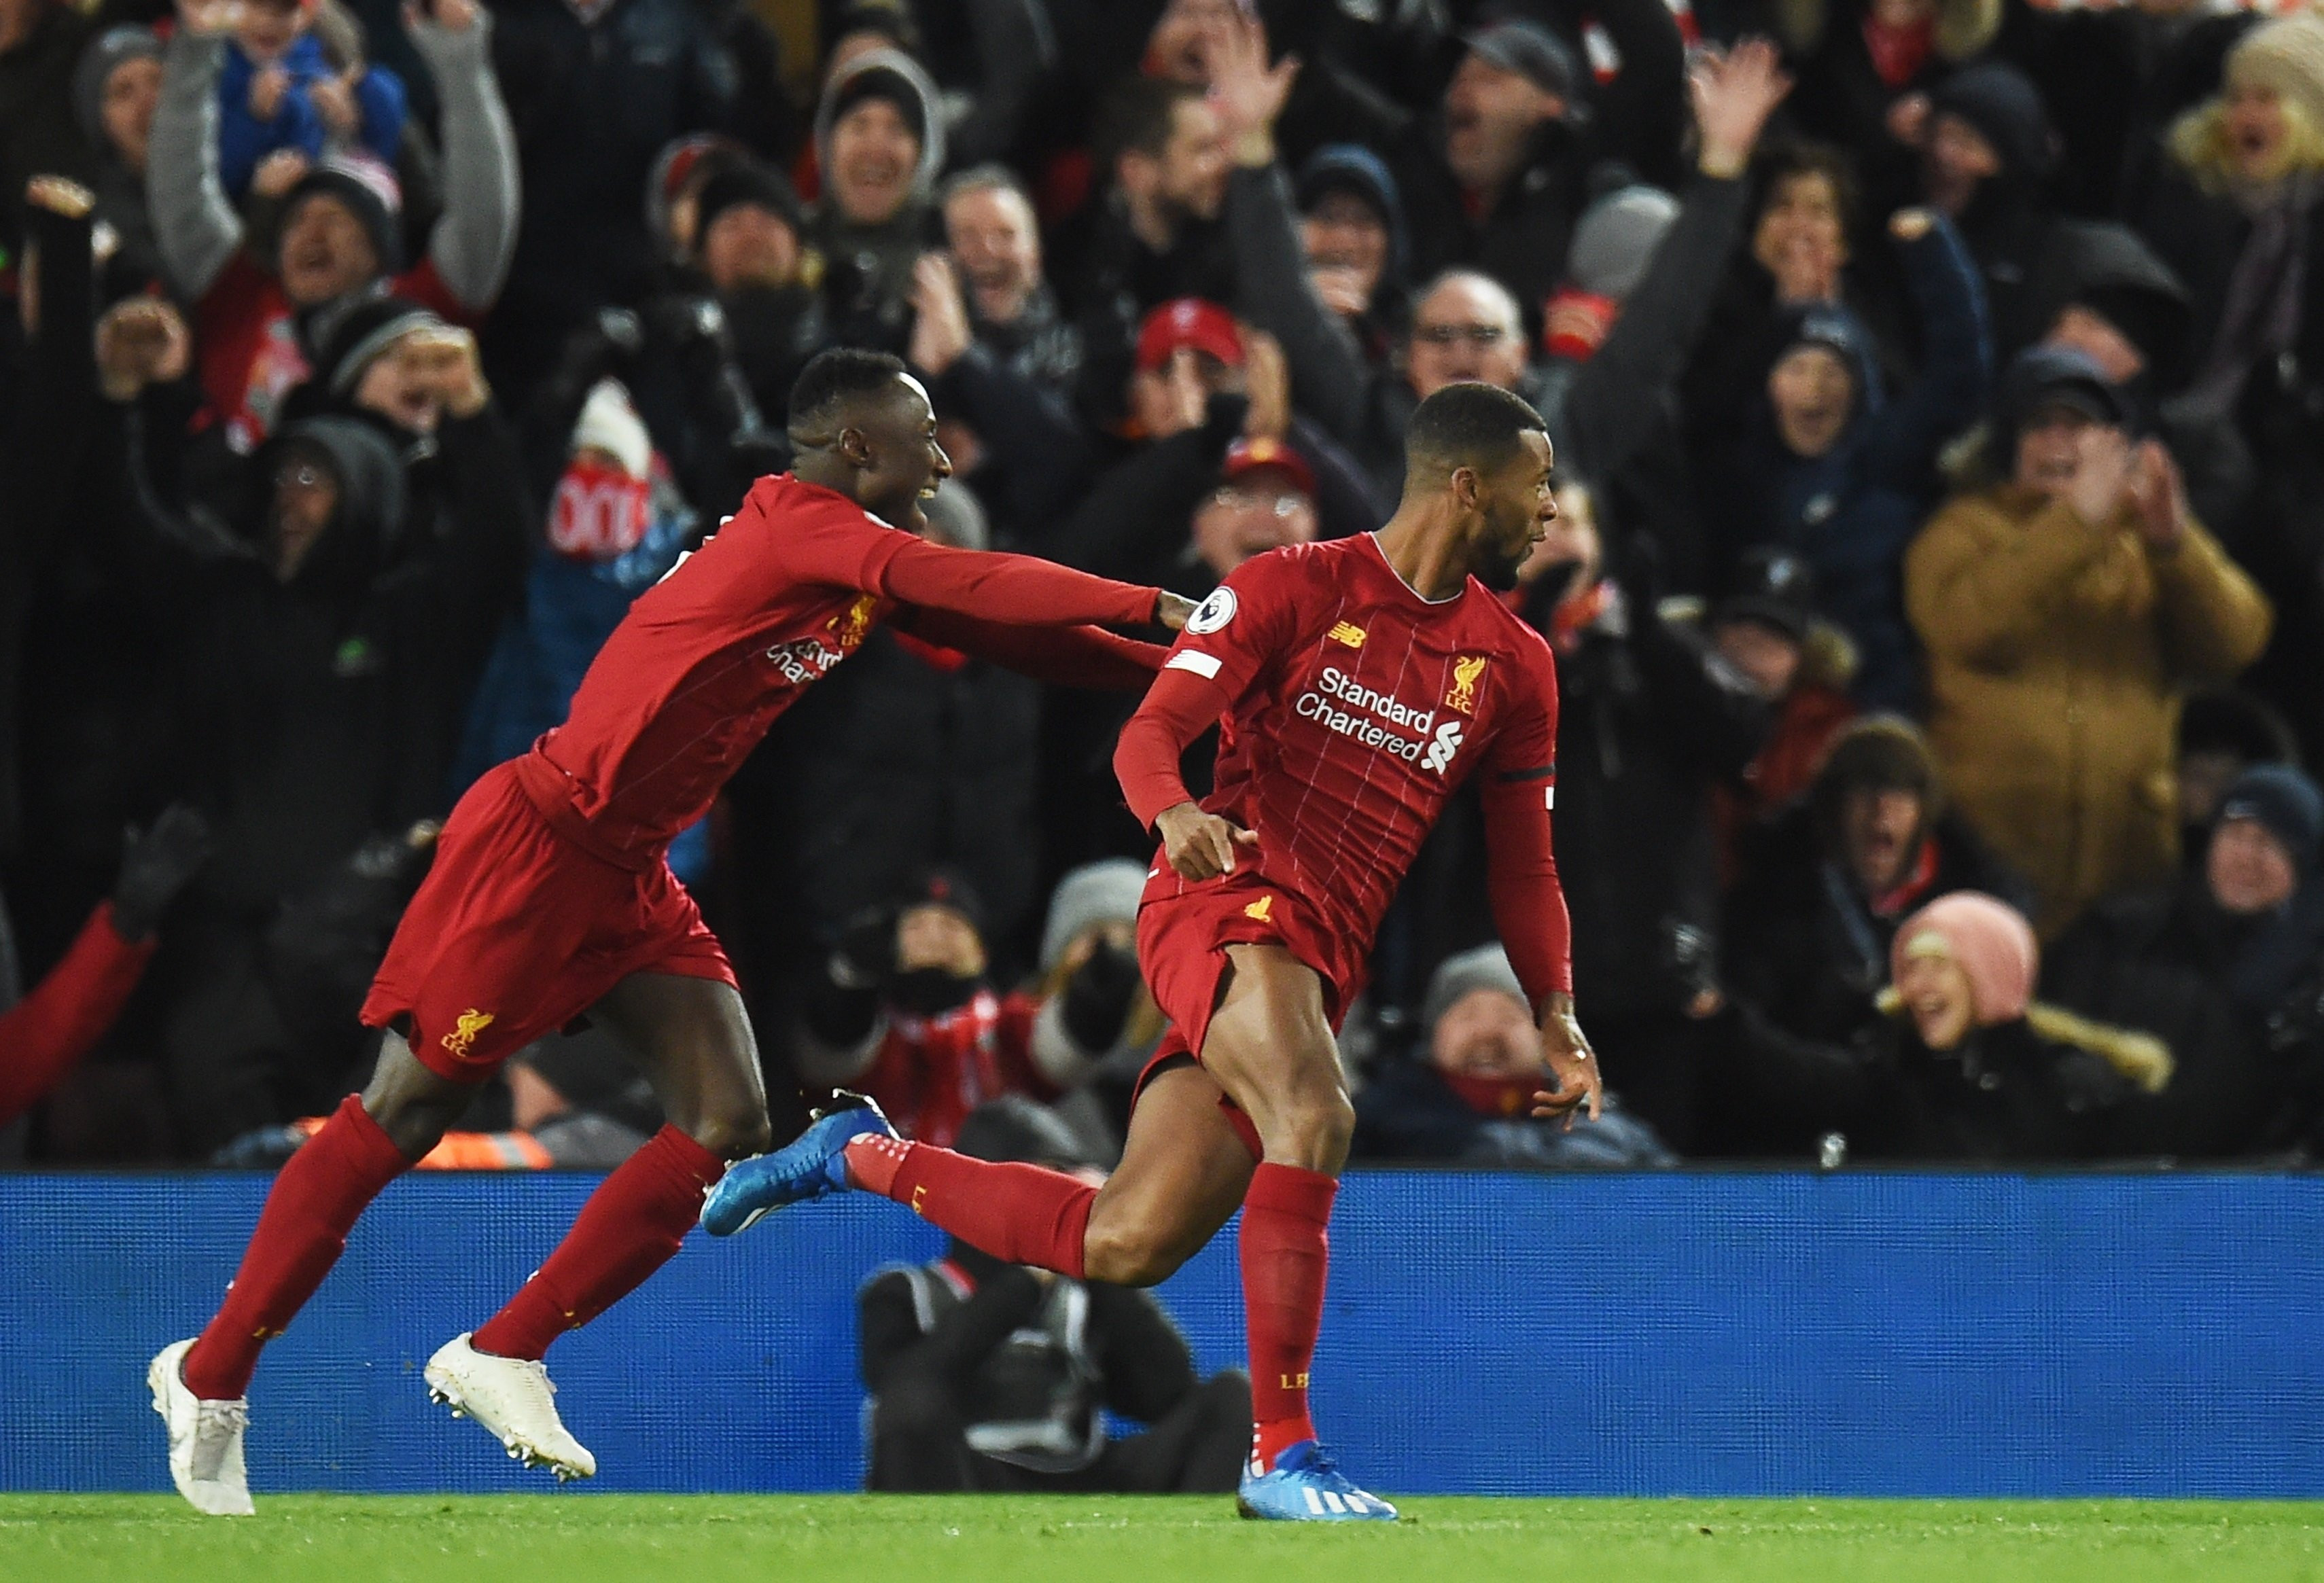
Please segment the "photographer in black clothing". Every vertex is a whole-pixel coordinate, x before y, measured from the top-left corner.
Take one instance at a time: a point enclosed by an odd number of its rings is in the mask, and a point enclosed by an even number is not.
[[[1185,1339],[1150,1293],[1005,1265],[954,1239],[944,1257],[923,1266],[888,1266],[867,1281],[858,1296],[862,1376],[872,1396],[867,1486],[874,1491],[1194,1493],[1233,1489],[1249,1439],[1250,1392],[1246,1376],[1234,1369],[1199,1381]],[[1072,1135],[1051,1113],[1019,1096],[983,1105],[964,1124],[954,1147],[976,1158],[1072,1166],[1077,1152]],[[1108,1438],[1100,1409],[1148,1424],[1145,1431],[1119,1440]]]

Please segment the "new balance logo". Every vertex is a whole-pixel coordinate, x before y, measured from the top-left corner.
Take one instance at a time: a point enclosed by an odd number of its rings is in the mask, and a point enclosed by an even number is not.
[[[1361,649],[1366,638],[1365,630],[1342,620],[1332,627],[1325,635],[1330,639],[1351,649]]]
[[[922,1203],[926,1190],[925,1185],[916,1185],[913,1190],[909,1207],[915,1214],[922,1213]]]

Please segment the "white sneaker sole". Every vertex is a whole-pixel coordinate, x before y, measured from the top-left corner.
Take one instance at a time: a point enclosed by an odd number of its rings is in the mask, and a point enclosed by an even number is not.
[[[424,1373],[430,1402],[447,1407],[455,1419],[469,1419],[498,1438],[510,1457],[530,1468],[548,1468],[559,1484],[594,1477],[594,1469],[585,1469],[538,1449],[515,1433],[500,1434],[472,1410],[461,1392],[458,1382],[448,1373],[430,1365]]]

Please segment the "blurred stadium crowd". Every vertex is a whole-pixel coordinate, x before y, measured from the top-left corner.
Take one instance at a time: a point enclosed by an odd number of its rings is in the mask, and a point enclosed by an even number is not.
[[[1360,1090],[1358,1156],[1592,1168],[1693,1158],[2308,1158],[2324,1105],[2324,799],[2300,767],[2324,740],[2324,17],[2188,0],[2072,6],[1997,0],[0,0],[0,230],[14,299],[0,359],[0,1149],[31,1163],[271,1162],[355,1081],[370,1054],[354,1011],[441,816],[472,778],[549,727],[625,606],[786,459],[786,392],[807,356],[837,343],[896,351],[930,387],[956,468],[931,530],[1200,596],[1250,555],[1379,527],[1399,492],[1403,419],[1444,382],[1480,379],[1525,393],[1554,430],[1563,516],[1509,598],[1555,649],[1562,683],[1557,851],[1574,920],[1577,999],[1619,1106],[1569,1133],[1522,1118],[1538,1051],[1517,985],[1490,940],[1479,818],[1456,805],[1396,904],[1345,1046]],[[881,633],[780,723],[714,815],[671,851],[745,977],[784,1136],[807,1089],[866,1087],[915,1135],[949,1142],[975,1106],[1012,1092],[1050,1103],[1102,1164],[1157,1026],[1129,927],[1149,852],[1106,768],[1127,703],[1039,686],[900,634]],[[610,1164],[656,1125],[650,1098],[587,1033],[538,1048],[488,1091],[439,1164]]]

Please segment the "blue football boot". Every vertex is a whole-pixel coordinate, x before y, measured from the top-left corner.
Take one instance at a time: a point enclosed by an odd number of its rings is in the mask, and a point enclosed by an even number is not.
[[[699,1218],[701,1227],[715,1237],[739,1233],[775,1209],[827,1195],[848,1187],[844,1149],[854,1138],[866,1136],[899,1137],[879,1106],[867,1097],[839,1090],[833,1094],[834,1104],[815,1111],[809,1127],[788,1146],[737,1163],[709,1192]]]
[[[1277,1456],[1269,1470],[1255,1472],[1256,1461],[1246,1461],[1239,1487],[1238,1512],[1247,1519],[1311,1522],[1395,1521],[1398,1514],[1392,1505],[1358,1488],[1341,1472],[1315,1440],[1298,1440]]]

